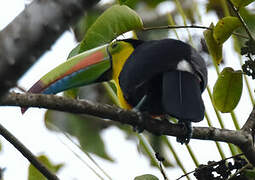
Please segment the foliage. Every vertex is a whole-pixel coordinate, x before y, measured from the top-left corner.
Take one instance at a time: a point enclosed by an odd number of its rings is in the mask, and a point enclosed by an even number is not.
[[[229,112],[231,112],[237,105],[240,99],[242,92],[243,83],[242,82],[242,71],[238,70],[239,71],[235,71],[231,68],[226,66],[220,74],[217,81],[214,86],[213,91],[213,102],[216,108],[222,112],[224,113]]]
[[[91,26],[86,33],[83,40],[81,41],[80,46],[79,53],[109,42],[116,38],[120,35],[131,30],[134,30],[141,29],[143,25],[141,18],[137,15],[135,11],[124,5],[120,6],[121,5],[114,5],[103,13],[102,15],[98,17],[94,23]]]
[[[234,5],[235,7],[239,9],[239,8],[244,7],[248,5],[253,2],[255,1],[253,0],[231,0],[231,1]]]
[[[160,180],[158,178],[153,175],[149,174],[144,174],[146,175],[143,175],[135,177],[135,179],[133,180]]]
[[[51,162],[45,155],[40,155],[39,157],[38,155],[38,160],[43,163],[46,167],[54,173],[56,173],[65,165],[63,164],[56,164],[56,165]],[[46,180],[46,179],[34,166],[30,164],[29,166],[28,179],[29,180]]]
[[[232,34],[234,30],[241,26],[241,22],[240,21],[237,17],[228,16],[219,20],[215,27],[213,31],[213,36],[215,40],[218,44],[223,44]]]
[[[208,50],[212,57],[214,62],[219,65],[222,60],[222,44],[218,44],[214,38],[213,35],[213,30],[207,30],[203,32],[204,36]],[[210,28],[214,29],[214,25],[212,24],[211,23]]]

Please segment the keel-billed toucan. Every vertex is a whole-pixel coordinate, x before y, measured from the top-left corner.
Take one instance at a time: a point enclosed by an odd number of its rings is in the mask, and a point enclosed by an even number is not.
[[[201,95],[207,84],[207,69],[204,61],[197,51],[188,44],[178,40],[170,39],[147,41],[128,39],[124,40],[118,40],[113,42],[82,53],[71,58],[48,73],[32,86],[29,92],[34,93],[54,94],[72,88],[103,81],[114,80],[117,90],[117,94],[122,108],[129,109],[138,106],[139,110],[147,112],[152,115],[169,115],[176,118],[190,130],[188,137],[179,137],[178,141],[184,142],[188,142],[191,131],[191,122],[198,122],[203,119],[205,110]],[[25,107],[22,112],[25,112]]]

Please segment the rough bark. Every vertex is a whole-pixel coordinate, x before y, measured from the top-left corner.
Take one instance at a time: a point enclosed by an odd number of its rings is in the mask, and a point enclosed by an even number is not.
[[[85,10],[89,8],[99,1],[97,0],[34,0],[31,4],[27,6],[23,12],[19,15],[4,29],[0,33],[0,98],[12,87],[13,87],[21,76],[43,53],[48,50],[51,46],[62,33],[69,28],[69,24],[75,23]]]

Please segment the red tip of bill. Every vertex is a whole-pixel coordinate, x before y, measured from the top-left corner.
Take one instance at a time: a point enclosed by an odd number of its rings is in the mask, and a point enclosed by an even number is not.
[[[38,81],[26,92],[31,93],[41,93],[46,87],[42,81],[40,80]],[[25,107],[22,107],[21,109],[21,113],[24,114],[27,110],[29,108]]]

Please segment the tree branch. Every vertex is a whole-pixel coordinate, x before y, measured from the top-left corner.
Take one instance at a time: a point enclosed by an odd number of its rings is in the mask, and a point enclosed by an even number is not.
[[[241,130],[251,132],[254,128],[255,130],[255,107],[254,105],[252,112],[251,112],[249,117],[247,121],[245,123],[241,129]]]
[[[185,135],[185,129],[178,125],[165,120],[161,120],[155,119],[145,113],[138,112],[126,110],[120,108],[115,106],[109,106],[111,105],[97,103],[86,100],[77,100],[54,95],[32,94],[28,94],[10,93],[4,97],[0,103],[0,106],[9,106],[32,107],[37,107],[50,109],[68,112],[73,113],[82,113],[91,115],[119,122],[123,124],[127,124],[131,125],[140,129],[144,129],[156,135],[180,136]],[[224,129],[220,129],[212,127],[193,127],[192,139],[209,140],[218,141],[230,143],[237,145],[243,152],[251,164],[255,165],[255,149],[253,145],[253,140],[251,132],[242,130],[238,131]],[[255,108],[248,119],[246,124],[251,124],[248,122],[253,121],[253,125],[255,124],[253,118],[255,115]],[[249,125],[244,125],[245,127]]]
[[[35,107],[44,108],[73,113],[82,113],[116,121],[121,123],[130,125],[139,129],[143,129],[156,135],[181,136],[186,135],[185,129],[178,125],[165,120],[161,120],[155,119],[148,115],[149,114],[133,111],[125,110],[118,107],[105,104],[96,103],[91,101],[85,100],[77,100],[55,95],[34,94],[30,94],[8,93],[0,102],[0,106],[10,106],[31,107]],[[252,132],[243,130],[238,131],[225,129],[221,129],[212,127],[193,127],[193,131],[192,138],[194,139],[207,140],[218,141],[235,144],[241,149],[247,158],[254,167],[255,165],[255,149],[253,143]],[[255,113],[254,108],[251,115],[248,119],[246,124],[253,120]]]
[[[34,94],[28,94],[10,93],[0,102],[0,106],[9,106],[32,107],[37,107],[44,108],[73,113],[82,113],[91,115],[120,122],[120,123],[132,125],[132,126],[142,128],[154,134],[159,135],[163,135],[178,136],[185,135],[185,132],[182,127],[176,124],[171,123],[167,121],[158,120],[151,117],[147,114],[133,111],[125,110],[118,107],[105,104],[102,104],[86,100],[77,100],[54,95]],[[236,131],[224,129],[220,129],[211,127],[193,127],[193,133],[192,138],[196,139],[207,140],[219,141],[231,143],[235,144],[239,144],[246,143],[246,136],[240,131]]]
[[[89,8],[99,1],[97,0],[42,0],[34,0],[17,18],[3,30],[0,33],[0,99],[12,87],[14,86],[19,78],[44,52],[48,50],[51,46],[62,33],[69,28],[68,24],[75,23],[85,10]]]

